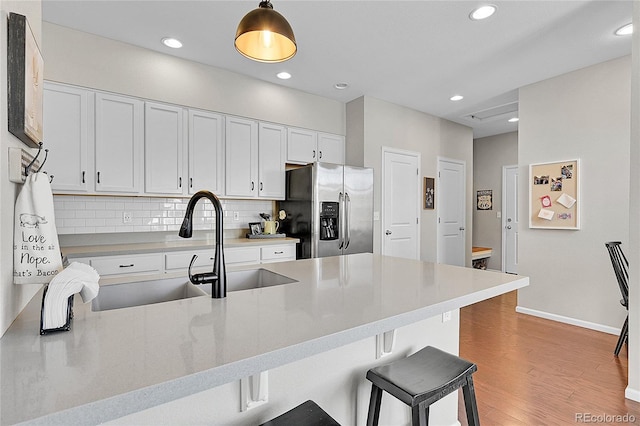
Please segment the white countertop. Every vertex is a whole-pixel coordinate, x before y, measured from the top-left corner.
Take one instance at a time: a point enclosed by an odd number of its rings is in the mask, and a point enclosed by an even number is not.
[[[62,247],[62,253],[72,259],[76,257],[136,254],[155,252],[183,251],[186,250],[214,248],[215,239],[182,239],[172,241],[131,243],[88,245],[70,246]],[[258,239],[238,238],[224,239],[224,248],[273,245],[282,244],[294,244],[300,242],[298,238],[285,237],[281,238],[262,238]]]
[[[38,418],[35,423],[50,424],[99,423],[230,382],[334,348],[514,290],[528,285],[528,277],[366,254],[359,254],[261,265],[265,269],[297,279],[298,283],[228,293],[226,300],[203,297],[110,311],[93,312],[76,297],[71,331],[39,336],[41,292],[34,297],[0,341],[1,424],[9,424]]]

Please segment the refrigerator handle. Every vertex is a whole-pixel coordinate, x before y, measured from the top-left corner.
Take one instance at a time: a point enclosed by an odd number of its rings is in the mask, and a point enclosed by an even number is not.
[[[350,243],[350,208],[351,208],[349,195],[345,191],[345,217],[346,243],[344,249],[346,250],[348,247]]]
[[[339,194],[339,208],[338,206],[339,211],[338,218],[339,224],[338,228],[339,238],[339,250],[342,250],[344,243],[343,237],[344,235],[343,231],[344,227],[343,222],[344,211],[343,194],[341,191]]]

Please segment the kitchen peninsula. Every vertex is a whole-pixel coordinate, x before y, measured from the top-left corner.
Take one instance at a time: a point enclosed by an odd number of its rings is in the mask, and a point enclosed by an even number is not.
[[[227,299],[214,299],[204,296],[157,304],[94,313],[76,297],[71,331],[39,336],[41,292],[36,295],[0,341],[1,370],[1,425],[27,421],[37,424],[92,424],[110,421],[126,423],[173,423],[256,424],[270,419],[307,399],[314,399],[342,424],[360,424],[367,407],[369,390],[363,376],[368,368],[406,355],[428,344],[458,353],[458,308],[529,285],[527,277],[369,254],[360,254],[259,265],[268,270],[295,279],[297,283],[228,293]],[[240,412],[240,380],[268,370],[268,402],[247,411]],[[455,397],[438,413],[434,407],[433,414],[454,425],[457,414]],[[381,334],[397,330],[384,347],[392,353],[376,360],[376,341],[385,341]]]

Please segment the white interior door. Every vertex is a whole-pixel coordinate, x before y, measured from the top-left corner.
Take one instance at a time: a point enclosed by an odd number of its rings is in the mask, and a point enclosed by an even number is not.
[[[436,187],[438,219],[438,234],[437,255],[438,263],[465,266],[465,250],[465,203],[465,162],[456,160],[438,158],[438,182]]]
[[[420,259],[420,242],[419,238],[420,232],[419,218],[420,204],[420,154],[413,152],[394,150],[383,148],[382,193],[382,255],[415,259]]]
[[[503,181],[502,222],[503,227],[502,238],[502,251],[503,255],[502,264],[502,271],[509,273],[517,273],[518,255],[518,212],[517,208],[518,190],[518,166],[505,166],[503,169]]]

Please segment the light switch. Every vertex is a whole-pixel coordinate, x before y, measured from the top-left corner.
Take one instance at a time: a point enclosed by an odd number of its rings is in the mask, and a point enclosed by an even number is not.
[[[380,216],[379,211],[374,211],[373,214],[373,219],[374,221],[378,221],[380,220]]]
[[[502,212],[498,211],[496,213],[498,219],[502,218],[501,217],[501,213]]]

